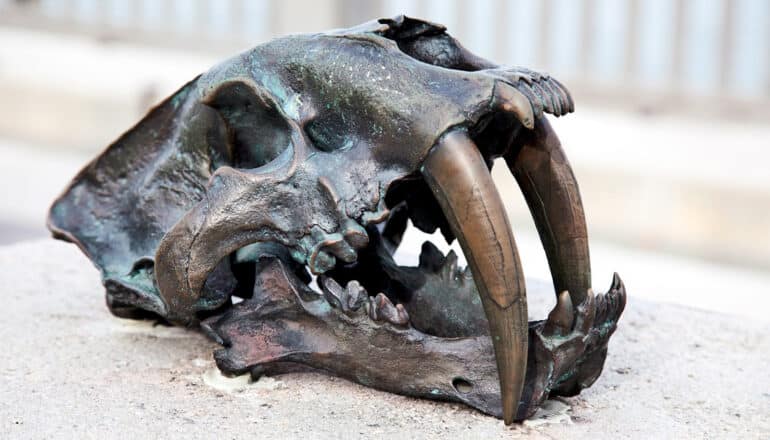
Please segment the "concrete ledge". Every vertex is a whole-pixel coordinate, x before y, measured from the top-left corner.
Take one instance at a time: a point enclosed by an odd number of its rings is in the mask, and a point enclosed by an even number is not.
[[[115,319],[106,310],[97,273],[73,245],[46,240],[0,247],[1,294],[5,307],[0,334],[0,430],[5,438],[149,438],[170,437],[201,438],[518,438],[767,438],[770,434],[770,384],[766,367],[770,364],[770,325],[692,309],[635,300],[633,286],[629,286],[630,302],[613,339],[604,373],[596,384],[579,397],[551,402],[543,417],[512,428],[504,428],[501,422],[458,405],[422,401],[375,391],[337,379],[314,374],[296,374],[250,382],[243,378],[229,379],[219,376],[210,353],[216,346],[195,332]],[[530,292],[533,313],[542,317],[551,298],[541,287]]]

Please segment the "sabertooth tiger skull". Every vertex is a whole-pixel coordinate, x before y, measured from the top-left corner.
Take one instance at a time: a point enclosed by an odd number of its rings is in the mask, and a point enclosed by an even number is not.
[[[560,116],[573,111],[574,103],[564,86],[547,75],[520,68],[498,66],[467,51],[439,25],[401,16],[332,32],[278,38],[232,58],[192,80],[154,109],[82,170],[50,209],[49,226],[55,237],[75,243],[100,269],[110,311],[119,317],[154,318],[201,329],[224,347],[214,353],[218,367],[227,373],[275,374],[316,369],[368,386],[404,395],[461,402],[510,423],[530,416],[549,395],[573,396],[597,380],[605,359],[608,341],[625,306],[625,289],[617,274],[607,294],[592,294],[588,243],[582,203],[574,173],[544,113]],[[550,265],[558,302],[546,321],[528,322],[524,277],[508,218],[490,173],[494,158],[503,157],[530,207]],[[431,242],[424,243],[418,267],[402,267],[392,259],[409,222],[424,232],[440,231],[448,243],[457,238],[470,266],[459,270],[456,254],[443,255]]]

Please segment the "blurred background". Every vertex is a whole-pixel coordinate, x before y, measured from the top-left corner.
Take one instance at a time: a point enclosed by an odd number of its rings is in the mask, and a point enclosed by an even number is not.
[[[216,62],[278,35],[343,27],[380,17],[407,14],[442,23],[472,51],[503,64],[521,65],[550,72],[570,88],[577,103],[577,113],[553,121],[576,171],[587,211],[596,290],[603,291],[615,270],[624,277],[631,296],[682,304],[770,321],[770,71],[770,2],[763,0],[407,0],[389,1],[319,0],[0,0],[0,246],[47,236],[45,217],[48,205],[78,169],[142,116],[149,107]],[[527,276],[548,278],[547,265],[525,206],[504,166],[495,168],[495,175],[508,203]]]

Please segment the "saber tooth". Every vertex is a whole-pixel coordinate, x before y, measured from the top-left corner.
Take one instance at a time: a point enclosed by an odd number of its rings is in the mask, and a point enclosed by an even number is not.
[[[591,287],[591,272],[586,223],[578,184],[571,166],[559,142],[548,121],[544,118],[539,118],[536,122],[534,130],[527,132],[523,140],[523,145],[520,149],[508,151],[504,156],[509,169],[517,181],[532,215],[548,260],[556,293],[569,290],[573,308],[585,301],[586,293]]]
[[[526,370],[528,342],[528,322],[525,285],[518,253],[504,206],[480,151],[464,131],[457,130],[444,135],[433,148],[423,164],[422,171],[468,260],[489,324],[498,369],[504,420],[505,424],[513,424],[522,391]]]

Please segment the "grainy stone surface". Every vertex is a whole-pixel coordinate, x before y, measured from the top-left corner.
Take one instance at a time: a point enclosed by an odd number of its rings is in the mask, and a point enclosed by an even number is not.
[[[612,341],[604,373],[597,383],[579,397],[550,402],[542,417],[508,429],[501,422],[458,405],[417,400],[372,390],[338,379],[315,374],[295,374],[249,383],[248,378],[222,378],[210,356],[216,345],[194,332],[113,318],[107,311],[97,273],[73,245],[46,240],[0,247],[0,292],[4,306],[0,325],[0,438],[19,438],[327,438],[770,438],[770,325],[756,321],[744,321],[724,315],[634,300],[634,286],[629,286],[629,304]],[[550,300],[541,283],[530,291],[533,314],[543,316]]]

